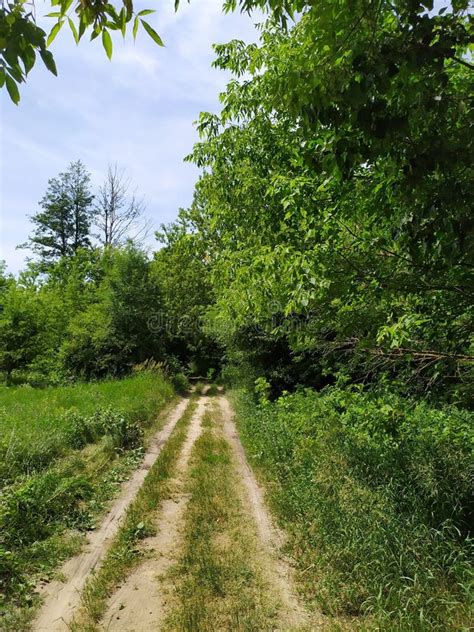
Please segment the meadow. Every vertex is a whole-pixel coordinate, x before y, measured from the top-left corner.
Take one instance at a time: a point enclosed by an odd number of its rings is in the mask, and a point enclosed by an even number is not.
[[[40,389],[26,385],[17,387],[0,386],[0,486],[12,481],[18,476],[31,473],[45,467],[72,449],[76,449],[106,433],[105,426],[100,424],[101,413],[110,407],[123,413],[129,420],[145,425],[173,394],[173,387],[159,373],[142,373],[119,380],[109,380],[93,383],[79,383],[68,386],[48,387]]]

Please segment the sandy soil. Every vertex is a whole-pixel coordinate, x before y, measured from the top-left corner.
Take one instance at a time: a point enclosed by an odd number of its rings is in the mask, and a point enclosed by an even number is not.
[[[261,547],[259,560],[263,575],[271,587],[280,605],[279,610],[280,629],[287,630],[317,630],[322,628],[322,621],[317,616],[311,615],[305,610],[296,593],[294,579],[294,570],[290,562],[282,553],[282,547],[285,540],[283,532],[275,525],[266,506],[263,491],[257,481],[254,474],[247,461],[243,447],[233,420],[234,415],[228,399],[220,395],[219,402],[222,410],[224,434],[232,448],[236,468],[246,496],[243,500],[243,504],[249,509],[255,522]]]
[[[171,412],[165,425],[154,437],[139,468],[135,471],[131,479],[125,482],[119,495],[99,528],[89,534],[87,544],[81,553],[67,561],[62,568],[60,574],[64,581],[53,581],[39,589],[44,597],[43,605],[32,626],[33,632],[56,632],[68,630],[75,610],[80,602],[80,595],[89,574],[102,560],[119,528],[122,519],[128,507],[138,492],[149,470],[153,465],[161,450],[187,405],[188,401],[183,398]]]
[[[143,547],[149,551],[149,557],[133,571],[115,593],[109,601],[107,611],[103,618],[101,629],[116,632],[146,632],[158,630],[167,613],[167,597],[173,586],[166,587],[167,580],[166,572],[176,561],[180,546],[180,533],[188,497],[183,491],[191,450],[201,431],[201,420],[205,410],[206,398],[200,398],[195,412],[191,420],[187,436],[176,465],[176,474],[170,481],[171,496],[163,502],[157,513],[156,535],[143,541]]]

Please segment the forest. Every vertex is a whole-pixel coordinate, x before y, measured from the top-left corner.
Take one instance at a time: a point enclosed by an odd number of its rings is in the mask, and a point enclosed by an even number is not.
[[[100,190],[93,190],[86,165],[73,156],[62,174],[52,176],[25,238],[32,257],[16,277],[0,267],[0,530],[0,602],[5,606],[0,629],[27,630],[38,604],[37,581],[51,577],[60,562],[75,554],[121,484],[139,464],[160,412],[196,384],[191,403],[207,381],[213,392],[225,388],[235,413],[237,431],[275,521],[286,535],[284,549],[294,569],[296,591],[309,613],[319,612],[325,622],[290,629],[413,630],[468,630],[472,624],[472,587],[474,331],[473,103],[472,14],[465,0],[444,4],[427,0],[245,0],[225,3],[225,10],[265,11],[257,44],[236,40],[216,45],[214,65],[233,75],[220,97],[221,112],[202,112],[196,123],[200,138],[186,159],[200,169],[191,206],[179,210],[176,221],[160,226],[152,254],[142,244],[148,227],[141,201],[122,172],[112,165]],[[232,602],[232,617],[225,596],[248,584],[231,574],[247,557],[223,559],[227,590],[214,584],[192,545],[176,571],[181,607],[161,630],[278,629],[256,595],[253,607]],[[212,434],[206,412],[193,457],[184,534],[196,543],[216,537],[197,533],[195,524],[213,524],[213,515],[237,529],[238,517],[214,502],[221,493],[240,502],[223,465],[230,456],[218,432]],[[150,507],[162,501],[156,486],[152,503],[148,486],[120,532],[115,557],[107,558],[95,587],[90,584],[82,630],[96,629],[107,596],[132,563],[136,542],[149,535]],[[115,17],[125,27],[135,15],[126,1],[120,14],[112,7],[102,23],[99,4],[78,15],[84,29],[113,30]],[[155,479],[166,481],[184,435],[177,434]],[[206,513],[194,494],[210,499]],[[13,71],[6,85],[14,101]],[[239,542],[252,539],[243,526]],[[212,614],[218,596],[225,606]]]

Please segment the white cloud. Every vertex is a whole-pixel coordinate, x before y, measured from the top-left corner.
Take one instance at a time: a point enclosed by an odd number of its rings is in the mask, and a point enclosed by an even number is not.
[[[218,94],[225,86],[227,75],[209,66],[214,58],[212,43],[227,41],[236,37],[249,41],[258,38],[252,20],[246,15],[221,13],[221,0],[193,0],[183,3],[175,14],[172,0],[163,0],[156,14],[147,18],[164,39],[165,48],[157,47],[145,32],[140,32],[135,44],[130,36],[124,43],[119,36],[114,36],[114,56],[112,62],[108,61],[99,41],[83,42],[76,48],[69,34],[60,34],[53,45],[59,71],[59,78],[52,77],[38,62],[22,92],[22,100],[18,108],[9,103],[2,90],[3,110],[0,114],[2,127],[1,150],[3,159],[0,195],[0,212],[2,236],[0,258],[6,258],[9,269],[17,271],[28,252],[15,250],[16,245],[26,240],[30,227],[27,215],[34,211],[44,192],[48,179],[64,169],[70,161],[81,158],[90,170],[95,184],[100,183],[109,162],[116,162],[128,170],[140,192],[146,199],[149,214],[156,226],[174,219],[179,207],[190,203],[198,169],[182,162],[197,138],[192,124],[201,110],[218,110]],[[149,7],[153,3],[141,0],[139,8]]]

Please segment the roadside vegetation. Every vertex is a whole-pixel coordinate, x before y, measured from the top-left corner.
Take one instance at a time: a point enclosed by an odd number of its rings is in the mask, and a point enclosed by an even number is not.
[[[277,516],[290,535],[288,550],[298,567],[301,587],[312,606],[326,614],[353,617],[353,628],[374,626],[378,629],[415,630],[468,630],[470,622],[469,595],[472,577],[470,528],[472,524],[472,442],[473,414],[454,407],[435,408],[385,392],[366,394],[359,388],[328,388],[319,393],[308,390],[283,396],[273,403],[263,398],[259,403],[242,392],[234,398],[237,407],[239,427],[248,455],[268,489],[268,496]]]
[[[202,112],[196,125],[201,138],[187,158],[201,170],[190,208],[180,209],[177,220],[156,232],[157,248],[151,256],[142,246],[132,223],[142,226],[141,205],[125,188],[119,201],[114,197],[116,169],[95,194],[86,167],[78,160],[49,182],[26,244],[35,256],[16,277],[0,266],[0,391],[0,528],[0,582],[9,607],[30,603],[35,579],[50,576],[54,561],[76,547],[81,535],[64,540],[72,527],[79,535],[89,528],[112,487],[140,458],[146,428],[174,391],[185,392],[192,377],[200,394],[204,378],[240,390],[235,400],[248,455],[260,473],[275,511],[291,537],[288,544],[308,603],[363,629],[431,631],[470,629],[472,506],[474,339],[474,186],[472,22],[467,0],[440,5],[429,0],[227,0],[225,9],[266,10],[257,43],[235,40],[215,46],[215,66],[231,74],[218,112]],[[181,603],[176,626],[211,625],[220,585],[234,587],[254,578],[244,551],[245,537],[232,506],[228,454],[218,435],[207,427],[197,446],[191,485],[209,504],[191,500],[186,535],[189,547],[177,572]],[[24,68],[31,68],[31,38],[14,28],[17,18],[24,24],[23,9],[16,5],[0,17],[6,24],[7,89],[17,101],[13,77],[23,77],[15,41],[21,37]],[[108,48],[107,29],[132,20],[133,6],[92,10],[86,1],[83,31],[96,19]],[[226,627],[248,612],[264,627],[266,609],[242,588],[248,604],[224,599],[219,621]],[[126,541],[122,560],[108,560],[90,615],[95,622],[108,589],[129,558]],[[236,525],[235,551],[217,546],[220,524]],[[162,492],[145,488],[142,507],[127,528],[145,531],[148,497]],[[159,372],[132,376],[137,365]],[[51,64],[40,38],[34,47]]]
[[[144,372],[121,380],[39,389],[29,387],[3,388],[0,392],[2,407],[1,430],[2,444],[0,518],[0,594],[4,611],[1,623],[2,629],[20,629],[27,621],[37,600],[34,594],[36,583],[51,578],[59,563],[80,548],[86,531],[93,528],[110,499],[141,460],[148,434],[163,422],[159,414],[174,395],[172,385],[158,372]]]

